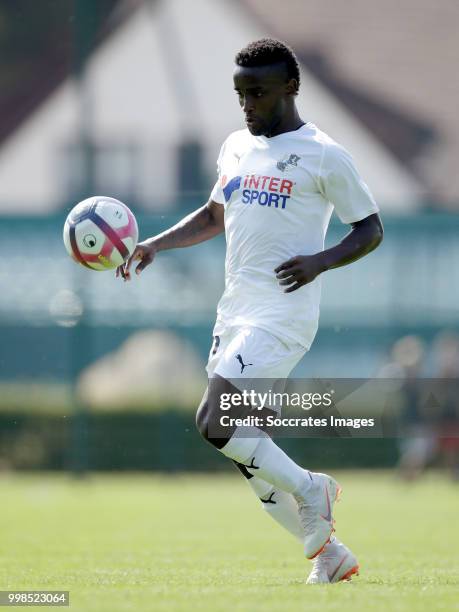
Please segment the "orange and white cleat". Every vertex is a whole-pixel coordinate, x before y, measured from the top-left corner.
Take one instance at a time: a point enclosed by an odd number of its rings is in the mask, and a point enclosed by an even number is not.
[[[340,581],[350,581],[353,575],[358,575],[359,571],[359,567],[358,562],[355,556],[348,547],[347,547],[334,536],[331,541],[327,544],[322,553],[313,560],[313,568],[307,580],[307,584],[315,584],[336,583]]]
[[[334,503],[338,500],[341,493],[341,488],[335,480],[328,475],[319,473],[309,472],[309,476],[312,481],[311,485],[304,497],[294,496],[297,502],[300,519],[305,534],[304,543],[305,556],[309,559],[313,559],[321,553],[329,541],[334,530],[334,523],[332,512]]]

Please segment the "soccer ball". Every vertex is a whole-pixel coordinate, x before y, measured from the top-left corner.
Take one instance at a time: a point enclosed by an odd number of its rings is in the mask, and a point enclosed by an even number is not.
[[[78,263],[92,270],[102,271],[115,268],[122,264],[134,251],[138,238],[138,228],[136,220],[133,214],[125,204],[113,198],[102,196],[95,196],[84,200],[74,207],[65,221],[63,233],[63,238],[66,249],[70,256]]]

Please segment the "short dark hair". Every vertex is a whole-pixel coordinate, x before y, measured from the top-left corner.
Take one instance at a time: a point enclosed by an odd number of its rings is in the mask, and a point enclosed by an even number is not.
[[[297,92],[299,88],[300,80],[299,64],[295,54],[291,48],[286,44],[278,40],[270,38],[263,38],[252,42],[238,52],[235,57],[235,62],[238,66],[245,67],[252,67],[265,66],[280,62],[284,62],[287,70],[287,75],[289,79],[294,78],[297,82]]]

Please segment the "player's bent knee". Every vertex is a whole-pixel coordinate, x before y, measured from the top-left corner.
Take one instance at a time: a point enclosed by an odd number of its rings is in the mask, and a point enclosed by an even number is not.
[[[228,441],[228,438],[217,437],[212,434],[211,418],[212,412],[211,408],[207,399],[204,399],[199,406],[196,416],[196,426],[202,437],[216,448],[220,450],[223,448]]]
[[[198,408],[196,415],[196,426],[201,436],[207,440],[208,431],[207,418],[208,405],[207,402],[202,402]]]

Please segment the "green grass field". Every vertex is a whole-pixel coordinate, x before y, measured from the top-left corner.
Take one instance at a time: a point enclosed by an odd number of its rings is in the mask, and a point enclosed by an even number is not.
[[[344,487],[343,500],[336,506],[337,534],[357,552],[361,566],[361,575],[348,584],[305,586],[305,579],[310,567],[297,543],[265,514],[245,482],[238,475],[204,476],[93,475],[79,482],[64,476],[40,475],[28,476],[4,475],[0,480],[2,507],[1,564],[1,589],[64,589],[70,591],[70,608],[78,611],[157,610],[175,612],[181,610],[217,611],[362,610],[388,611],[459,610],[459,488],[440,475],[431,474],[413,485],[401,484],[392,475],[357,472],[334,473]]]

